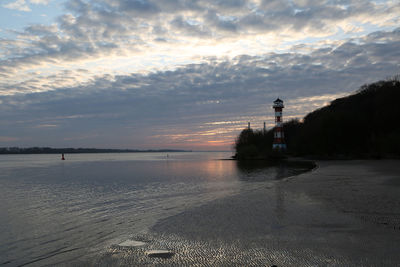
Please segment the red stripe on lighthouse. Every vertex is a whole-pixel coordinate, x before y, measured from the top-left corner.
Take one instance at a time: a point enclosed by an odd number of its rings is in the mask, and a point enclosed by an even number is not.
[[[273,149],[286,149],[286,145],[284,139],[284,134],[282,124],[283,119],[282,118],[282,109],[284,108],[283,103],[283,101],[278,98],[278,99],[274,101],[274,105],[273,107],[275,111],[275,125],[274,132]]]

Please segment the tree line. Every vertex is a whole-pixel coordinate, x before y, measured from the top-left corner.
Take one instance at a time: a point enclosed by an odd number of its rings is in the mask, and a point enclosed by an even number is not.
[[[129,153],[152,152],[188,152],[190,151],[180,150],[165,149],[155,150],[146,150],[124,149],[113,149],[79,148],[62,148],[40,147],[31,147],[27,148],[13,147],[0,147],[0,154],[62,154],[62,153],[66,154],[85,153]]]
[[[305,116],[302,122],[298,119],[291,120],[283,124],[287,149],[286,154],[294,156],[311,156],[323,158],[379,158],[383,157],[396,158],[400,157],[400,81],[397,77],[383,81],[379,81],[372,84],[364,85],[352,95],[334,100],[329,105],[314,111]],[[239,135],[235,142],[236,158],[241,159],[268,158],[280,152],[272,150],[273,134],[273,129],[265,132],[257,130],[245,129]]]

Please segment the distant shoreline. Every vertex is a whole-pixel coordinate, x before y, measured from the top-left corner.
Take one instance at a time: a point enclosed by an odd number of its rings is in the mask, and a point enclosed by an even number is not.
[[[63,154],[61,153],[68,154],[72,154],[95,153],[155,153],[160,152],[164,153],[183,152],[192,152],[192,150],[163,149],[153,150],[154,149],[147,150],[125,149],[108,149],[86,148],[60,148],[38,147],[25,148],[13,147],[9,147],[5,148],[0,148],[0,155],[11,154]]]

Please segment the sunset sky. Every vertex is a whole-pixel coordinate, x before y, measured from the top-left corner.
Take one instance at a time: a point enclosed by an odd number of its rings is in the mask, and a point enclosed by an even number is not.
[[[261,128],[266,120],[268,128],[274,126],[272,102],[278,97],[285,101],[284,120],[298,118],[336,98],[355,92],[361,85],[384,79],[400,73],[400,1],[367,0],[123,0],[0,0],[0,147],[15,146],[25,147],[36,146],[150,149],[167,148],[202,150],[231,150],[235,137],[250,121],[253,128]]]

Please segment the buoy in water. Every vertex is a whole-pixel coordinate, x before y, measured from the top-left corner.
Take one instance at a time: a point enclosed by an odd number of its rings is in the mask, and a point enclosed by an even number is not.
[[[62,153],[62,156],[61,160],[65,160],[64,153]]]

